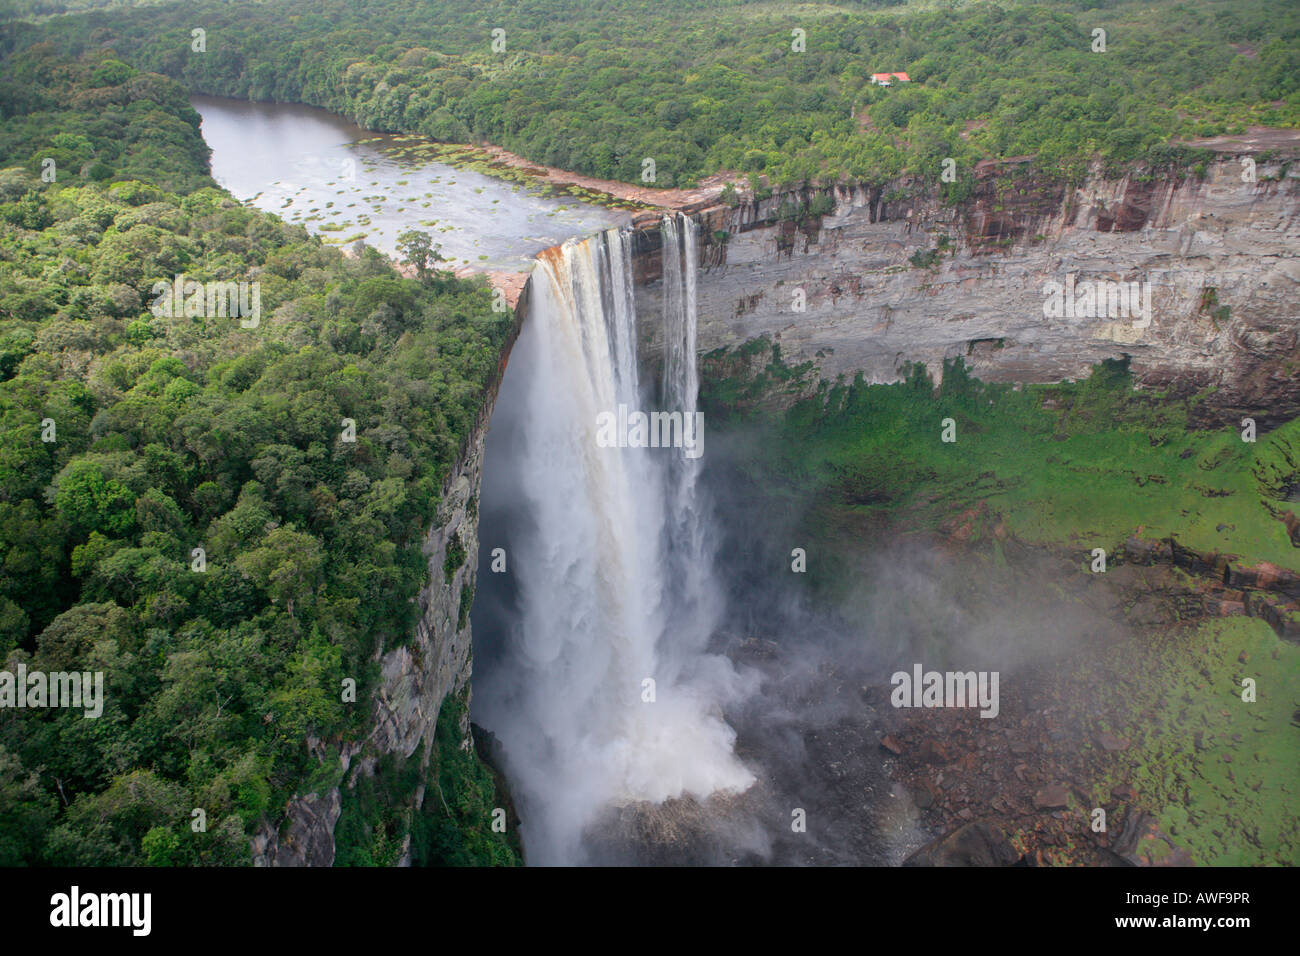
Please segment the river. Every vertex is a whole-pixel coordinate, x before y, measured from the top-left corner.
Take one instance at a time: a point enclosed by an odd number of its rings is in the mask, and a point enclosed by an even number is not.
[[[420,137],[373,133],[333,113],[308,106],[260,103],[197,95],[190,100],[202,118],[202,135],[212,150],[212,173],[217,182],[241,200],[303,226],[333,243],[350,243],[358,238],[392,255],[398,234],[410,228],[429,232],[455,269],[529,271],[536,254],[573,236],[583,236],[628,222],[629,214],[565,197],[543,197],[502,179],[421,157],[432,144]]]

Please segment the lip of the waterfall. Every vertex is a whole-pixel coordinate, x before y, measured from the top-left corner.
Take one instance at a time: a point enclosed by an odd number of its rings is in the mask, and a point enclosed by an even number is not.
[[[560,243],[543,249],[534,256],[532,269],[522,275],[527,276],[517,290],[506,288],[506,302],[512,308],[519,312],[519,305],[528,301],[531,285],[537,272],[536,266],[543,261],[553,264],[560,262],[565,246],[579,245],[611,232],[628,232],[632,238],[633,257],[644,254],[639,237],[643,235],[659,234],[666,220],[691,220],[698,226],[702,223],[703,217],[715,209],[726,208],[713,200],[695,204],[700,207],[687,210],[659,207],[636,214],[627,223],[579,236],[572,236]],[[651,247],[655,243],[645,243]]]

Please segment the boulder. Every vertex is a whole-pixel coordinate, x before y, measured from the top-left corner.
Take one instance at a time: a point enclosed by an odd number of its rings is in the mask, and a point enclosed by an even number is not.
[[[1056,809],[1068,807],[1069,797],[1068,792],[1064,786],[1054,784],[1037,791],[1034,797],[1034,804],[1037,809]]]
[[[1019,860],[1019,855],[1001,830],[986,821],[976,821],[965,824],[924,846],[905,859],[902,865],[908,867],[933,867],[1011,866]]]

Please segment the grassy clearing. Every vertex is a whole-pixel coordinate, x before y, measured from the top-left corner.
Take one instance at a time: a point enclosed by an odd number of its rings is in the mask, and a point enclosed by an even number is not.
[[[1213,430],[1189,430],[1188,417],[1199,399],[1175,400],[1156,392],[1133,390],[1127,369],[1119,362],[1098,367],[1087,381],[1015,389],[972,380],[959,360],[946,368],[943,385],[937,392],[923,369],[915,368],[906,383],[831,387],[758,426],[772,429],[771,440],[753,442],[755,466],[768,474],[777,493],[795,498],[819,497],[818,519],[826,528],[893,513],[904,515],[910,525],[928,528],[982,503],[1005,521],[1006,529],[1026,543],[1112,550],[1135,532],[1153,538],[1173,534],[1188,548],[1236,554],[1245,565],[1265,561],[1300,570],[1300,550],[1292,546],[1279,516],[1296,505],[1284,500],[1300,478],[1300,421],[1292,422],[1248,444],[1235,421]],[[726,382],[711,386],[718,394],[734,394],[744,387]],[[952,442],[943,442],[947,422]]]

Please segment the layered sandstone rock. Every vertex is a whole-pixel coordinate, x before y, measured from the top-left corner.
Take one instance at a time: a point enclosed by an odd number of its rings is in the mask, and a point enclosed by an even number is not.
[[[1248,413],[1264,424],[1300,414],[1300,309],[1296,305],[1300,240],[1300,170],[1280,161],[1257,161],[1252,182],[1243,181],[1242,159],[1222,156],[1203,175],[1164,173],[1107,178],[1098,168],[1080,189],[1071,190],[1040,180],[1019,163],[989,164],[980,169],[973,196],[955,207],[913,190],[906,181],[884,190],[836,189],[830,214],[780,221],[781,202],[813,200],[811,191],[702,212],[701,270],[698,293],[699,349],[707,352],[769,335],[789,365],[812,361],[824,380],[862,373],[868,382],[896,382],[906,362],[923,362],[938,379],[944,360],[962,357],[977,377],[993,382],[1050,382],[1083,377],[1101,360],[1127,356],[1140,386],[1217,389],[1214,406],[1223,419]],[[1046,284],[1068,282],[1149,282],[1152,321],[1103,315],[1047,317],[1044,313]],[[637,242],[638,314],[659,314],[658,236],[647,224]],[[653,365],[661,348],[659,323],[643,322],[643,355]]]

